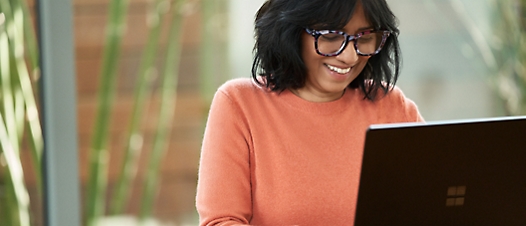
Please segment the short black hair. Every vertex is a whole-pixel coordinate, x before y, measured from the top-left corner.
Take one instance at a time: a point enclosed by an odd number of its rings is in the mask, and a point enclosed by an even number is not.
[[[257,12],[255,22],[255,34],[256,42],[254,48],[254,59],[252,67],[252,77],[258,84],[264,85],[272,90],[281,92],[286,89],[296,89],[304,86],[306,78],[306,67],[301,55],[301,35],[305,28],[322,27],[328,29],[342,29],[350,20],[358,2],[361,2],[366,18],[375,28],[389,30],[391,34],[380,52],[369,59],[367,65],[358,76],[349,84],[349,88],[361,88],[366,98],[373,101],[376,97],[378,89],[382,89],[386,94],[395,85],[400,71],[401,63],[401,53],[398,41],[398,21],[388,6],[385,0],[267,0]],[[261,80],[258,76],[264,77]]]

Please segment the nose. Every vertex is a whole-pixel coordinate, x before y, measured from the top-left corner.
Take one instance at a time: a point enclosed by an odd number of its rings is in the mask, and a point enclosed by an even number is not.
[[[359,56],[357,53],[353,42],[351,40],[345,48],[340,54],[336,56],[337,59],[348,65],[353,65],[358,61],[359,57]]]

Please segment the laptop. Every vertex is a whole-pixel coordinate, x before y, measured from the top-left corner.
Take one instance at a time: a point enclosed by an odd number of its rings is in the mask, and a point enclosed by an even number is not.
[[[405,124],[373,125],[367,130],[355,218],[356,226],[367,225],[526,225],[526,116],[515,117],[489,118],[469,120],[434,122],[423,124],[409,123]]]

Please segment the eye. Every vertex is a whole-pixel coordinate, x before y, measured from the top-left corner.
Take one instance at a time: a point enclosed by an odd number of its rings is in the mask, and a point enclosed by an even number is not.
[[[339,34],[334,33],[330,33],[328,34],[324,34],[320,36],[320,41],[333,42],[342,42],[340,41],[344,40],[344,36]]]
[[[376,42],[377,37],[376,33],[370,33],[368,34],[362,35],[361,37],[357,39],[358,42],[363,43]]]

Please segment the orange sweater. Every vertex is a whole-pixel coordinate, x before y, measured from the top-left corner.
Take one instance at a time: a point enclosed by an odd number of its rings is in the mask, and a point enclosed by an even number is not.
[[[316,103],[305,101],[287,90],[281,93],[271,92],[256,85],[250,79],[235,79],[224,84],[216,93],[210,110],[202,147],[196,203],[201,225],[226,225],[239,224],[262,225],[351,225],[354,221],[354,217],[365,132],[370,124],[423,121],[414,103],[405,97],[397,87],[386,96],[373,102],[364,99],[363,93],[357,89],[348,89],[342,97],[334,102]]]

